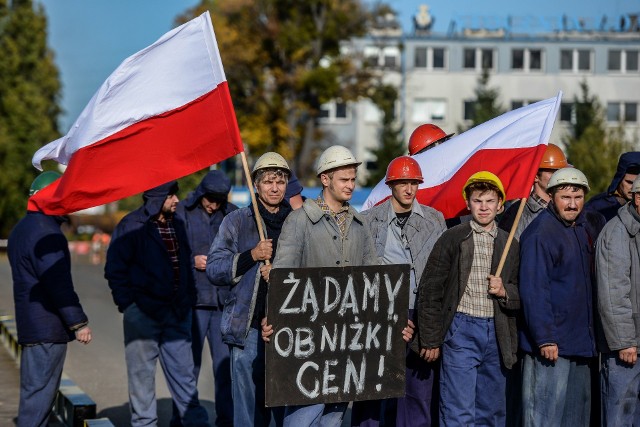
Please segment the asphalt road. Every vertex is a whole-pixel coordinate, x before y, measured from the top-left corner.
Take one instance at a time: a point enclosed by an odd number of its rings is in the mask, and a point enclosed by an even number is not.
[[[64,372],[86,392],[97,404],[98,417],[108,417],[115,426],[130,426],[122,325],[122,317],[113,303],[108,286],[103,276],[103,264],[92,265],[87,256],[75,256],[72,263],[72,271],[75,289],[88,316],[93,335],[92,343],[85,346],[75,342],[69,344]],[[199,383],[199,392],[201,403],[207,408],[212,425],[215,419],[214,401],[214,387],[210,356],[205,352]],[[0,314],[14,314],[13,297],[10,268],[6,256],[2,255],[0,259]],[[156,386],[158,403],[159,427],[168,426],[171,415],[171,399],[159,364],[156,376]]]

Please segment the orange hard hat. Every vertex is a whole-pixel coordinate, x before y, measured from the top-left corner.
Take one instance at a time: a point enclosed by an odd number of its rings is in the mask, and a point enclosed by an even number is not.
[[[423,179],[421,169],[417,161],[409,156],[400,156],[389,163],[386,174],[385,185],[392,181],[403,180],[415,180],[422,183]]]
[[[409,155],[413,156],[432,146],[434,146],[447,140],[455,134],[447,134],[439,127],[433,124],[424,124],[417,127],[410,136],[409,143]]]
[[[544,153],[540,164],[538,169],[560,169],[571,166],[568,162],[562,150],[555,144],[549,143]]]

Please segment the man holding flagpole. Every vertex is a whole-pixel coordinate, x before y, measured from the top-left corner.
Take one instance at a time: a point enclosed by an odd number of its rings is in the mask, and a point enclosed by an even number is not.
[[[159,359],[172,397],[183,426],[209,426],[207,412],[199,403],[191,344],[192,307],[195,302],[195,287],[191,272],[191,263],[186,233],[182,222],[173,219],[178,203],[177,195],[178,187],[176,180],[143,192],[144,205],[125,216],[116,227],[107,253],[105,276],[111,289],[114,302],[123,316],[123,323],[131,416],[131,425],[135,427],[153,425],[158,421],[156,408],[155,377],[156,366]]]
[[[284,198],[291,171],[285,159],[276,152],[267,152],[256,161],[251,175],[257,194],[257,209],[260,215],[256,215],[252,206],[244,207],[228,214],[221,223],[218,233],[210,249],[206,264],[207,276],[212,283],[219,286],[229,286],[229,295],[225,302],[220,327],[223,341],[231,348],[231,371],[234,426],[268,427],[273,416],[278,426],[282,422],[281,411],[265,408],[265,390],[264,343],[259,336],[260,323],[265,314],[268,285],[265,279],[271,266],[266,264],[272,260],[276,254],[277,244],[285,219],[293,209]],[[259,223],[266,229],[266,240],[260,240]]]
[[[504,270],[496,275],[500,258],[505,250],[508,234],[496,226],[495,218],[505,198],[505,191],[501,180],[491,172],[481,171],[470,176],[463,188],[463,196],[472,215],[472,221],[454,227],[444,232],[433,248],[420,282],[418,293],[418,328],[421,348],[420,354],[428,363],[442,358],[440,377],[440,424],[446,426],[461,425],[505,426],[506,418],[506,370],[511,368],[516,361],[517,340],[516,313],[520,306],[518,287],[518,243],[514,240],[508,251]]]

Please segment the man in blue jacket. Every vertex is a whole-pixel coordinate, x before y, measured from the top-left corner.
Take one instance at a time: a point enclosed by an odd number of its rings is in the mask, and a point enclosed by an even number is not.
[[[206,265],[207,255],[224,217],[238,207],[227,200],[231,185],[230,179],[220,170],[212,170],[205,175],[197,188],[178,204],[176,215],[185,225],[193,267],[192,272],[195,282],[197,297],[193,312],[192,327],[192,344],[194,363],[194,373],[197,383],[200,371],[204,344],[206,338],[213,363],[213,372],[215,383],[215,392],[216,426],[220,427],[233,425],[233,411],[231,391],[231,380],[229,350],[227,345],[222,340],[220,325],[224,303],[229,293],[229,286],[215,286],[206,275]],[[174,404],[174,418],[172,424],[177,426],[177,412]]]
[[[593,274],[595,242],[605,222],[601,214],[583,209],[585,196],[589,189],[588,181],[582,172],[573,168],[563,168],[551,175],[547,188],[551,198],[548,207],[523,231],[521,243],[520,295],[524,316],[524,327],[519,331],[520,347],[525,352],[523,378],[523,422],[525,426],[588,426],[590,421],[591,382],[590,365],[596,356],[592,294],[595,286]]]
[[[265,315],[268,284],[264,279],[267,268],[265,261],[273,259],[284,220],[292,210],[288,202],[284,200],[290,169],[285,159],[275,152],[267,152],[257,160],[252,171],[252,177],[257,195],[257,204],[266,238],[261,242],[258,231],[258,223],[252,205],[232,212],[224,218],[207,258],[206,271],[209,278],[215,285],[231,287],[225,305],[221,323],[222,340],[231,347],[231,368],[234,422],[234,426],[269,426],[272,415],[271,408],[265,408],[265,384],[264,343],[259,337],[260,322]],[[275,412],[276,419],[281,414]],[[282,421],[280,416],[276,424]]]
[[[156,425],[157,421],[155,390],[155,369],[159,358],[174,403],[184,426],[209,426],[206,410],[199,404],[191,346],[191,309],[195,301],[195,289],[191,271],[191,263],[186,234],[182,222],[174,219],[178,201],[176,194],[178,190],[177,182],[173,181],[144,192],[143,196],[144,204],[123,218],[115,229],[107,255],[105,275],[111,289],[114,301],[123,316],[123,323],[132,426]]]
[[[611,183],[606,192],[601,193],[594,196],[586,203],[585,208],[600,212],[605,218],[607,222],[616,216],[620,207],[630,201],[632,197],[631,192],[632,183],[638,175],[640,171],[640,152],[628,152],[622,154],[618,163],[617,170]]]
[[[12,230],[8,240],[8,255],[13,277],[13,288],[18,339],[22,347],[20,373],[20,397],[17,427],[43,427],[47,425],[54,400],[59,387],[68,343],[75,339],[84,344],[91,342],[91,332],[88,321],[73,287],[68,243],[60,228],[66,217],[52,216],[36,211],[29,211]],[[37,177],[31,187],[30,196],[58,179],[60,174],[48,170]]]

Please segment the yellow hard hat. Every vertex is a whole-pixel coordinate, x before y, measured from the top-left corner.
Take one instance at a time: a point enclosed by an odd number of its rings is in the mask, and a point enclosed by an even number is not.
[[[494,174],[490,172],[486,171],[481,171],[475,173],[469,177],[463,188],[462,194],[465,201],[467,200],[467,197],[465,191],[468,186],[474,183],[479,182],[486,182],[495,185],[499,190],[503,201],[506,200],[506,196],[504,188],[502,183],[500,179]]]

